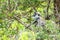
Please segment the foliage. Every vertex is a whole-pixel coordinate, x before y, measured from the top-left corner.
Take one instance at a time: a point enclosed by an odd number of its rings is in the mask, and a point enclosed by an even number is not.
[[[33,24],[30,28],[32,29],[30,31],[29,28],[26,28],[26,26],[29,24],[30,24],[31,20],[32,22],[31,15],[33,15],[34,11],[33,7],[34,9],[35,7],[37,11],[40,12],[40,15],[45,18],[45,17],[47,13],[47,9],[48,1],[50,0],[0,0],[0,40],[60,40],[60,31],[58,25],[52,20],[55,20],[55,17],[53,16],[52,15],[50,20],[46,20],[46,24],[43,30],[43,27],[35,27]],[[54,14],[53,10],[54,11],[53,7],[54,9],[54,5],[53,0],[51,0],[49,7],[48,14],[50,15]],[[24,24],[26,23],[27,25],[23,25]],[[22,23],[21,24],[21,22],[22,22]]]

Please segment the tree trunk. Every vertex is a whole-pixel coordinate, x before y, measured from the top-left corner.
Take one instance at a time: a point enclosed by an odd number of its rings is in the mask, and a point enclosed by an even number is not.
[[[54,15],[56,19],[55,22],[59,24],[59,28],[60,26],[60,0],[54,0]]]

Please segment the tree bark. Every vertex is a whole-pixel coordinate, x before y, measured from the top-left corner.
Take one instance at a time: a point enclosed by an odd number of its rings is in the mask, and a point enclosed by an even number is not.
[[[55,22],[59,24],[59,28],[60,26],[60,0],[54,0],[54,15],[56,19]]]

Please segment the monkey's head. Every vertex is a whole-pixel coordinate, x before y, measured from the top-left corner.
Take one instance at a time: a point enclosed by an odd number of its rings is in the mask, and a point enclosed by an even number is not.
[[[34,24],[37,23],[36,25],[39,26],[44,26],[45,24],[45,22],[43,18],[41,17],[39,12],[34,12],[33,17],[32,16],[34,23]]]
[[[32,17],[35,21],[36,20],[40,18],[40,16],[39,12],[34,12],[34,13]]]

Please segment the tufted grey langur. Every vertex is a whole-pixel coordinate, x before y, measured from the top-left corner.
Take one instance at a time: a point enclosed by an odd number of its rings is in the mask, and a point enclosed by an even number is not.
[[[33,16],[32,17],[34,22],[32,23],[36,26],[45,26],[45,19],[44,21],[43,16],[42,18],[39,12],[34,12]]]

